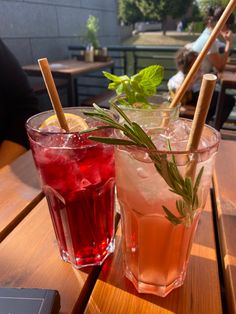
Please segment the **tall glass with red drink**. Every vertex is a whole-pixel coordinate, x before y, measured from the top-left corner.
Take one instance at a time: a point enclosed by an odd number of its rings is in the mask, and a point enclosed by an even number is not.
[[[38,170],[43,190],[46,196],[61,256],[63,260],[71,263],[77,268],[92,265],[100,265],[114,249],[114,178],[115,174],[114,165],[114,147],[102,144],[89,140],[87,134],[80,134],[80,132],[66,132],[55,126],[42,127],[46,119],[54,114],[50,111],[39,114],[30,118],[27,122],[26,126],[35,163]],[[71,114],[83,117],[86,121],[88,127],[95,127],[97,123],[82,115],[82,108],[69,108],[65,110],[66,114]],[[110,130],[99,130],[92,133],[96,135],[109,136],[114,131]]]

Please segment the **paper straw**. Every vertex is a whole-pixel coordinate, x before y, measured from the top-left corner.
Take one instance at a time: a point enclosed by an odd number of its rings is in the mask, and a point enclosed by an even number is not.
[[[61,128],[68,132],[69,132],[69,128],[65,117],[57,90],[55,84],[49,65],[47,58],[42,58],[44,59],[39,59],[38,62],[48,93],[54,110],[57,116]]]
[[[211,101],[215,86],[217,78],[214,74],[204,74],[203,78],[197,104],[190,134],[187,146],[187,150],[193,151],[192,150],[197,150],[205,122],[208,111]]]
[[[204,58],[207,54],[207,53],[219,34],[220,31],[226,22],[228,18],[233,11],[236,5],[236,0],[231,0],[228,4],[223,13],[221,17],[215,26],[210,36],[205,45],[192,66],[183,83],[173,99],[170,105],[170,107],[175,107],[181,100],[183,96],[189,87],[192,80],[194,76],[197,72]]]
[[[204,74],[202,82],[200,92],[194,117],[187,146],[187,151],[193,152],[197,150],[200,140],[204,126],[206,118],[211,101],[215,86],[217,78],[214,74]],[[197,161],[193,159],[189,164],[186,171],[186,176],[190,176],[190,177],[194,178]]]

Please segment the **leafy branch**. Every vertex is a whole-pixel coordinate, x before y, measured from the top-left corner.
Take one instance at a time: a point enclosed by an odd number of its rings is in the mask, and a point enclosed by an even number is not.
[[[176,209],[179,215],[177,216],[170,210],[166,206],[162,206],[168,220],[174,224],[183,224],[186,226],[190,226],[193,220],[195,213],[199,206],[199,202],[197,193],[203,172],[203,166],[197,175],[194,185],[190,177],[184,177],[179,173],[174,154],[170,160],[167,159],[167,154],[160,153],[151,139],[143,129],[136,123],[131,121],[122,110],[114,104],[114,108],[123,118],[125,122],[121,124],[114,119],[109,113],[94,104],[95,111],[91,112],[84,112],[84,114],[104,123],[104,125],[93,128],[93,130],[107,128],[113,128],[122,131],[126,138],[110,138],[93,136],[89,136],[90,139],[98,142],[115,145],[126,145],[139,147],[146,150],[156,169],[168,185],[171,192],[180,196],[181,198],[176,201]],[[90,132],[92,130],[86,130],[82,133]],[[171,150],[170,144],[169,149]]]
[[[126,75],[121,76],[117,76],[108,72],[103,71],[104,76],[112,82],[108,84],[108,89],[116,91],[118,101],[121,105],[142,108],[150,108],[152,105],[148,101],[148,97],[152,96],[156,94],[157,88],[161,83],[163,79],[164,71],[163,67],[159,65],[152,65],[143,69],[136,74],[130,77]]]
[[[88,44],[91,44],[96,50],[99,46],[99,41],[97,37],[97,35],[99,28],[99,19],[96,17],[92,15],[89,15],[89,16],[86,23],[86,33],[83,39],[88,41]]]

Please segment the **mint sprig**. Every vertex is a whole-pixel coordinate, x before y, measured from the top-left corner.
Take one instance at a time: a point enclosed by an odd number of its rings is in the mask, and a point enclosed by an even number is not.
[[[130,146],[134,145],[138,147],[146,149],[147,153],[154,164],[155,168],[169,186],[169,190],[180,197],[180,199],[176,200],[176,211],[179,213],[176,215],[164,205],[162,207],[168,220],[175,225],[182,224],[186,226],[190,226],[194,218],[197,209],[199,208],[198,191],[203,172],[203,166],[196,177],[195,182],[193,182],[192,178],[187,176],[183,177],[179,171],[176,162],[174,154],[173,153],[171,160],[167,159],[167,154],[158,152],[156,147],[152,140],[142,128],[136,123],[131,121],[126,115],[123,110],[114,104],[113,105],[114,109],[122,116],[125,122],[122,124],[118,122],[104,110],[94,104],[95,111],[84,112],[84,114],[104,123],[104,126],[98,126],[97,129],[106,128],[113,128],[122,131],[126,138],[122,139],[116,138],[112,138],[89,136],[90,139],[98,142],[116,145],[126,145]],[[91,131],[86,129],[83,133]],[[170,144],[169,146],[170,152],[171,150]]]
[[[164,68],[159,65],[152,65],[143,69],[136,74],[130,77],[126,75],[118,76],[105,71],[103,71],[104,76],[112,82],[108,84],[108,89],[116,91],[118,101],[121,105],[134,107],[147,108],[151,107],[151,105],[148,101],[148,97],[155,95],[157,91],[157,87],[161,84],[164,74]]]

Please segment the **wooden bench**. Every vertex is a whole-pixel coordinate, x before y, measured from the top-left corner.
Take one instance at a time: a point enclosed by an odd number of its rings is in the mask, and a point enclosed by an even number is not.
[[[116,93],[113,91],[108,90],[104,92],[92,97],[86,99],[82,101],[81,106],[90,106],[90,107],[95,103],[99,106],[103,108],[105,108],[109,109],[110,107],[109,100],[114,97],[115,97]]]
[[[216,115],[215,119],[214,126],[217,130],[219,130],[221,126],[221,118],[225,101],[226,91],[230,89],[233,90],[236,88],[236,68],[235,66],[234,70],[227,70],[227,69],[220,73],[219,74],[218,76],[220,80],[220,89],[218,98],[217,102],[216,111]]]
[[[227,140],[231,140],[235,141],[236,139],[236,130],[232,130],[222,129],[220,130],[221,136],[221,138]]]
[[[217,224],[220,247],[221,258],[226,296],[228,306],[227,313],[236,314],[236,195],[235,191],[236,179],[236,162],[235,158],[236,154],[236,141],[221,141],[220,148],[216,162],[214,178],[214,187],[216,203],[216,208]]]

